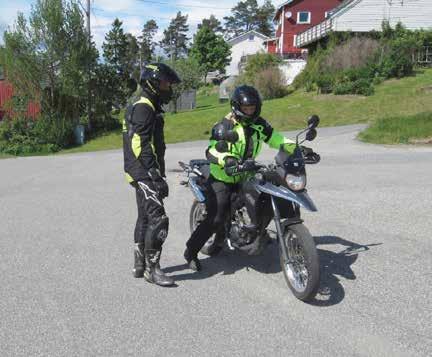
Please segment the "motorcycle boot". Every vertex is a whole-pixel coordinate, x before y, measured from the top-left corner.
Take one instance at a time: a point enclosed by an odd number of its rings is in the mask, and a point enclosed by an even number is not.
[[[142,278],[144,274],[145,266],[145,258],[144,243],[137,243],[135,244],[134,253],[134,261],[133,276],[136,278]]]
[[[174,280],[170,277],[166,275],[159,267],[160,267],[159,263],[161,254],[161,250],[150,249],[152,250],[145,250],[145,266],[144,277],[148,282],[153,283],[160,286],[170,286],[174,285]]]
[[[193,255],[189,249],[190,248],[186,248],[184,252],[184,257],[187,262],[188,267],[192,270],[195,271],[199,271],[202,269],[201,264],[199,260],[196,255]]]

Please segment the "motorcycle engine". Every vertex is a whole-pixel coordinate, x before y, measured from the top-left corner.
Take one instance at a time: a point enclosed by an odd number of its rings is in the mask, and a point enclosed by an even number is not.
[[[253,243],[257,237],[258,233],[256,229],[250,229],[251,226],[249,216],[245,207],[236,211],[236,215],[234,219],[231,224],[230,234],[229,234],[231,242],[238,247],[241,247]]]

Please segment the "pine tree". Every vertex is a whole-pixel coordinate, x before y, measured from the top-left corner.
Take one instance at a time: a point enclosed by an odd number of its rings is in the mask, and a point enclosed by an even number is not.
[[[154,52],[156,44],[153,39],[158,29],[157,23],[153,20],[148,20],[145,24],[142,30],[141,36],[139,38],[140,42],[139,43],[140,68],[146,62],[150,62],[153,56],[154,56]]]
[[[127,60],[126,60],[128,49],[128,40],[126,35],[122,27],[123,22],[116,18],[113,23],[110,31],[106,34],[104,43],[102,45],[105,62],[109,64],[115,68],[118,74],[123,74],[126,64]]]
[[[187,53],[187,46],[189,38],[187,37],[187,33],[189,29],[187,22],[188,16],[186,15],[182,16],[181,12],[178,12],[176,18],[172,19],[169,26],[164,32],[164,36],[161,42],[161,46],[168,55],[170,59],[174,61]]]
[[[273,32],[272,19],[275,9],[270,0],[266,0],[262,7],[259,7],[256,0],[246,0],[244,1],[240,1],[236,6],[232,8],[232,16],[224,17],[225,23],[225,35],[229,38],[235,37],[244,32],[255,30],[262,33],[267,36],[271,36]]]
[[[112,25],[111,30],[105,35],[105,41],[102,46],[105,62],[112,70],[108,72],[114,74],[118,77],[110,81],[113,85],[111,89],[114,94],[115,92],[115,100],[114,105],[120,107],[126,103],[128,92],[127,85],[130,74],[129,58],[128,53],[131,49],[133,40],[124,33],[122,26],[122,22],[116,18]]]
[[[212,31],[216,33],[217,34],[222,34],[223,32],[223,28],[220,21],[212,14],[207,20],[207,18],[203,19],[201,24],[198,24],[198,30],[200,30],[203,26],[207,26]]]

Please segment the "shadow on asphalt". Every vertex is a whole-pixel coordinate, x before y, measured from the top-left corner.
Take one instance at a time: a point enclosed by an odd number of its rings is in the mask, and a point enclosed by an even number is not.
[[[360,244],[335,236],[313,237],[317,246],[320,260],[320,288],[317,297],[308,304],[322,307],[335,305],[341,302],[345,296],[345,290],[341,282],[340,277],[350,280],[355,280],[356,276],[351,266],[357,261],[359,254],[367,251],[372,247],[380,245],[383,243],[365,244],[367,245]],[[229,275],[243,269],[247,270],[252,269],[261,273],[268,274],[274,274],[282,272],[279,262],[279,258],[278,245],[274,239],[272,242],[262,254],[258,256],[248,256],[242,252],[225,250],[215,257],[206,257],[200,260],[204,269],[199,272],[191,272],[185,264],[168,267],[162,269],[167,273],[175,273],[185,270],[188,272],[172,275],[176,282],[187,280],[201,280],[206,279],[218,274]],[[342,251],[336,252],[319,248],[324,245],[333,245],[345,247]],[[285,283],[281,274],[281,284]]]
[[[349,280],[355,280],[356,276],[351,266],[357,261],[359,254],[367,251],[372,247],[380,245],[383,243],[364,244],[360,244],[335,236],[320,236],[314,238],[317,247],[320,260],[320,288],[317,297],[313,300],[309,302],[309,304],[322,307],[335,305],[341,302],[345,296],[345,290],[341,282],[340,277]],[[318,249],[324,245],[336,245],[346,247],[342,251],[336,252],[324,249]]]

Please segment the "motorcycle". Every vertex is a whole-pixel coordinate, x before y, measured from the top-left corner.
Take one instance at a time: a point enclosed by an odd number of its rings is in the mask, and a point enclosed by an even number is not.
[[[239,165],[239,170],[249,174],[248,178],[243,181],[231,196],[230,214],[228,214],[224,237],[215,233],[201,249],[201,253],[212,256],[217,254],[222,250],[225,242],[230,250],[239,250],[251,255],[260,254],[270,241],[269,224],[273,219],[276,229],[276,238],[278,243],[280,264],[286,283],[296,298],[305,301],[313,299],[318,291],[320,279],[319,260],[314,240],[301,218],[301,207],[315,213],[317,209],[306,189],[306,175],[305,164],[317,164],[321,156],[311,151],[305,154],[301,144],[306,140],[311,141],[315,139],[319,122],[319,116],[312,116],[308,121],[308,126],[296,136],[296,146],[292,156],[280,149],[275,158],[274,163],[266,165],[254,161],[254,165],[247,164],[247,169],[243,170],[247,162]],[[190,188],[195,198],[190,211],[190,227],[191,233],[206,216],[206,181],[209,176],[209,162],[205,160],[192,160],[187,164],[179,162],[180,166],[187,175],[187,180],[180,183]],[[259,222],[258,226],[250,223],[254,210]],[[234,142],[238,139],[231,131],[227,136],[227,141]],[[222,142],[216,148],[222,148],[226,147],[226,143]],[[301,134],[305,134],[304,140],[298,141]]]

